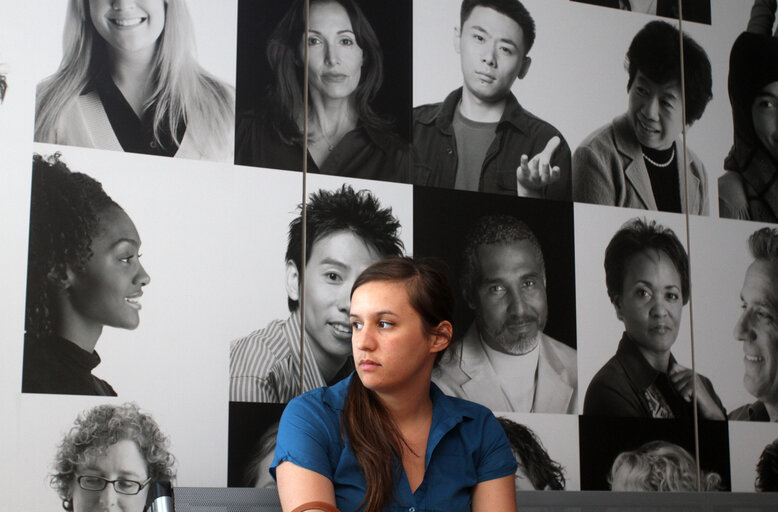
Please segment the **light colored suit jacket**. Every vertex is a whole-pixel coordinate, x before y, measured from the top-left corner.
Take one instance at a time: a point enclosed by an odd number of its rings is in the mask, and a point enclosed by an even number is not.
[[[574,152],[572,161],[573,173],[573,201],[651,210],[656,210],[657,206],[646,166],[642,154],[642,149],[625,114],[616,118],[612,122],[589,135]],[[696,155],[687,149],[689,171],[687,176],[686,183],[688,189],[689,207],[685,208],[683,160],[683,146],[676,140],[675,145],[677,157],[682,210],[691,214],[708,215],[707,177],[703,164]]]
[[[446,394],[476,402],[496,411],[503,412],[514,412],[504,394],[496,391],[502,389],[500,380],[490,363],[482,344],[475,321],[470,327],[464,337],[449,348],[433,372],[433,380]],[[576,414],[577,410],[577,363],[576,350],[546,335],[541,333],[539,358],[535,378],[535,387],[533,403],[531,411],[514,411],[517,412],[560,413]],[[521,357],[507,355],[505,357]]]
[[[37,142],[51,143],[117,151],[124,151],[114,132],[99,95],[96,91],[91,91],[85,94],[81,94],[69,104],[62,114],[55,128],[53,140],[38,140]],[[223,146],[213,151],[206,152],[199,148],[186,131],[175,156],[177,158],[207,160],[233,163],[233,155],[234,137],[232,131],[228,136],[227,141]]]

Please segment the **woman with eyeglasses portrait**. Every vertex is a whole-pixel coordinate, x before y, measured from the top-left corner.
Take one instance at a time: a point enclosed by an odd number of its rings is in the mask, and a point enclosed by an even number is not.
[[[172,482],[175,478],[174,457],[168,450],[169,441],[151,416],[140,411],[136,404],[128,403],[123,405],[106,404],[97,406],[79,415],[74,425],[62,440],[55,458],[54,472],[51,476],[51,485],[57,491],[65,510],[75,512],[97,512],[107,510],[120,510],[124,512],[144,512],[150,482]]]

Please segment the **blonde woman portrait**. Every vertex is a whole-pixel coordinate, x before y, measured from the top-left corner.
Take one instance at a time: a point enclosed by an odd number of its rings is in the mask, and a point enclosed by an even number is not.
[[[69,0],[64,27],[62,59],[57,70],[38,85],[36,104],[35,141],[155,155],[232,162],[234,134],[234,96],[232,88],[202,68],[195,59],[192,21],[185,0]]]

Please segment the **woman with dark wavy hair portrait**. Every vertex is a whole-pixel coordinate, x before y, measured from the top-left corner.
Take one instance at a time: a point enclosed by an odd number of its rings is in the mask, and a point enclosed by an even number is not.
[[[172,483],[175,478],[175,459],[168,449],[169,441],[151,416],[141,411],[135,404],[128,403],[121,405],[104,404],[85,411],[77,417],[73,426],[63,439],[56,454],[51,484],[58,494],[66,511],[79,512],[98,512],[118,510],[125,512],[144,512],[151,483]]]
[[[185,0],[69,0],[64,29],[63,57],[57,71],[39,84],[36,103],[35,141],[146,154],[218,161],[232,163],[234,139],[234,96],[232,88],[203,69],[195,58],[192,21]]]
[[[445,275],[433,266],[407,258],[389,258],[375,263],[362,272],[352,287],[350,317],[352,324],[352,352],[357,372],[333,386],[315,389],[290,400],[281,418],[271,473],[277,478],[282,510],[353,511],[377,512],[392,510],[472,510],[476,512],[516,510],[514,476],[517,465],[503,430],[493,414],[483,406],[443,394],[430,380],[433,366],[450,343],[453,332],[452,322],[454,297]]]
[[[308,37],[305,36],[305,0],[295,0],[271,35],[267,45],[266,53],[274,81],[262,108],[248,112],[239,119],[236,136],[236,164],[300,171],[303,146],[307,145],[307,168],[309,172],[392,181],[408,182],[410,165],[408,147],[391,129],[388,121],[374,111],[372,104],[384,80],[383,57],[379,39],[356,0],[312,0],[310,4]],[[308,59],[307,114],[304,78],[306,54]]]
[[[106,194],[101,184],[86,174],[71,172],[58,155],[46,158],[36,154],[33,159],[25,329],[25,338],[22,392],[116,396],[114,389],[105,381],[90,373],[101,362],[95,348],[105,325],[134,330],[139,325],[140,298],[150,279],[139,260],[141,239],[128,214]]]

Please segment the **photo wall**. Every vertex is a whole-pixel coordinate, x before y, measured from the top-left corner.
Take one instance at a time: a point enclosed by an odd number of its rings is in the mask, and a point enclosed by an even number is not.
[[[352,374],[348,293],[357,275],[372,262],[392,254],[432,258],[444,269],[455,291],[454,342],[432,378],[444,392],[487,405],[503,423],[519,463],[517,487],[541,490],[651,490],[651,476],[629,473],[642,460],[674,461],[681,476],[670,490],[769,491],[775,475],[762,471],[776,455],[778,407],[778,197],[774,196],[778,157],[778,46],[772,2],[747,0],[672,1],[524,0],[508,15],[480,4],[460,23],[460,2],[451,0],[311,2],[309,37],[302,35],[303,2],[258,0],[137,2],[3,2],[0,11],[0,75],[6,85],[0,108],[0,231],[4,358],[0,358],[2,487],[13,510],[56,510],[76,485],[73,474],[56,467],[70,437],[113,416],[140,445],[128,423],[146,422],[176,461],[167,464],[177,486],[275,486],[268,472],[280,417],[287,401],[307,390],[334,383]],[[303,47],[310,67],[307,118],[302,95]],[[305,245],[300,222],[304,203],[307,219]],[[95,433],[94,447],[113,446]]]

